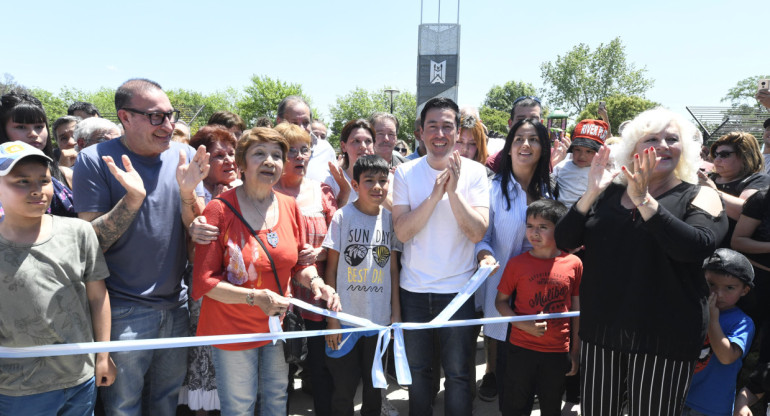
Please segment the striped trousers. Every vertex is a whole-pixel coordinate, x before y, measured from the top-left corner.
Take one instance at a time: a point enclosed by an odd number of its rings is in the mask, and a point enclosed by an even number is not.
[[[629,416],[681,416],[686,396],[690,386],[696,361],[685,361],[666,359],[653,354],[631,353],[623,353],[582,341],[580,358],[582,399],[581,404],[581,415],[586,416],[621,416],[625,406]]]

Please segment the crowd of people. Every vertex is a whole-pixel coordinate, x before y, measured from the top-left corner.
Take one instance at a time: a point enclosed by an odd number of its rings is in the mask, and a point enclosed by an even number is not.
[[[344,329],[349,324],[292,306],[289,297],[386,326],[396,322],[429,323],[447,307],[481,265],[495,268],[476,293],[453,314],[453,320],[580,311],[580,317],[483,324],[486,368],[479,386],[475,382],[475,350],[480,327],[469,325],[403,332],[412,384],[408,386],[410,415],[431,415],[442,371],[446,415],[472,415],[474,398],[497,402],[502,415],[528,415],[537,401],[541,415],[558,415],[579,405],[581,415],[751,415],[750,406],[770,390],[770,258],[770,117],[761,140],[745,132],[728,133],[707,146],[700,131],[684,117],[664,108],[650,109],[621,124],[614,137],[604,108],[597,119],[581,120],[569,134],[556,135],[543,125],[541,100],[528,96],[513,101],[506,138],[493,138],[476,110],[439,97],[425,103],[414,126],[415,150],[399,139],[400,121],[390,113],[366,114],[343,125],[338,153],[326,139],[327,129],[300,96],[284,97],[274,121],[261,116],[251,128],[236,114],[219,110],[195,133],[183,122],[159,84],[139,78],[126,81],[114,93],[119,126],[105,119],[92,104],[78,102],[50,125],[40,100],[15,91],[0,97],[0,347],[20,347],[87,342],[267,333],[300,314],[307,330]],[[0,415],[141,415],[175,415],[180,404],[203,415],[216,409],[224,415],[286,415],[291,381],[300,360],[303,388],[312,394],[315,415],[353,415],[356,390],[362,385],[361,415],[389,414],[393,410],[371,377],[378,341],[376,330],[308,337],[306,358],[282,341],[227,343],[186,348],[162,348],[27,358],[0,358]],[[736,379],[751,348],[760,356],[745,384]],[[770,109],[770,92],[760,89],[756,99]]]

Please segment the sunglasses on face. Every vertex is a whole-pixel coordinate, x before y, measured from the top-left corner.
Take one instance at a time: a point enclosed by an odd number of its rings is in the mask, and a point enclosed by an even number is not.
[[[393,149],[401,153],[406,153],[407,149],[404,147],[396,147]]]
[[[735,153],[735,151],[723,151],[719,152],[714,152],[714,157],[715,159],[719,158],[724,159],[728,158],[731,155]]]

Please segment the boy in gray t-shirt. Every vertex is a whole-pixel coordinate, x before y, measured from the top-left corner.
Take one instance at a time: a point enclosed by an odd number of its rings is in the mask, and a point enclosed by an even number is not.
[[[374,155],[360,157],[354,166],[353,188],[358,194],[358,199],[339,210],[334,215],[323,244],[328,250],[325,282],[337,290],[346,313],[371,320],[376,324],[387,325],[400,320],[398,256],[394,252],[402,250],[402,245],[396,238],[390,213],[381,206],[387,197],[389,165],[383,158]],[[327,363],[334,382],[332,401],[332,414],[352,414],[354,398],[359,381],[363,381],[362,414],[380,413],[381,392],[372,385],[371,371],[377,342],[377,331],[327,335]],[[328,318],[328,330],[341,328],[339,320]]]
[[[39,150],[23,142],[6,142],[0,146],[0,200],[5,210],[5,218],[0,224],[0,347],[20,347],[110,340],[110,306],[104,280],[109,274],[93,228],[85,221],[45,214],[53,196],[53,187],[48,163],[52,161]],[[96,386],[109,385],[115,380],[116,370],[108,353],[97,353],[95,362],[93,354],[22,358],[0,358],[0,415],[33,414],[75,414],[89,415],[93,413]]]

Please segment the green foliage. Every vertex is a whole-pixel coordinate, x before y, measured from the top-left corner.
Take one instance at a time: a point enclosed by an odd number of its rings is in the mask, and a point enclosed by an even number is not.
[[[346,122],[359,118],[368,119],[371,114],[381,111],[390,112],[390,96],[383,91],[391,87],[371,91],[358,87],[345,95],[338,97],[335,104],[331,106],[330,111],[332,121],[329,126],[330,133],[327,139],[334,147],[339,148],[339,135]],[[400,127],[398,134],[398,138],[412,145],[413,141],[413,128],[416,117],[416,97],[413,93],[406,91],[394,96],[394,114],[399,121]]]
[[[310,104],[309,98],[303,93],[301,84],[290,83],[284,82],[278,79],[273,79],[267,76],[261,76],[253,75],[251,79],[251,83],[245,87],[242,95],[240,95],[236,103],[237,111],[248,125],[253,125],[257,118],[264,116],[274,121],[277,115],[277,108],[281,101],[286,97],[292,95],[300,95]],[[313,114],[318,113],[313,110]]]
[[[489,130],[493,130],[505,135],[508,131],[508,120],[510,117],[509,111],[504,111],[484,105],[479,110],[479,114],[483,123]]]
[[[611,130],[613,135],[618,135],[618,128],[622,122],[632,119],[642,112],[660,105],[660,104],[645,99],[640,97],[623,95],[612,95],[604,99],[608,113]],[[598,119],[598,101],[587,105],[577,118],[576,123],[584,119]]]
[[[178,108],[182,106],[191,107],[196,111],[201,108],[200,112],[196,116],[190,129],[194,133],[200,127],[205,125],[212,114],[217,111],[236,111],[235,104],[230,98],[227,93],[217,92],[208,95],[195,91],[180,89],[165,90],[174,108]]]
[[[483,103],[484,106],[510,114],[514,101],[518,98],[524,96],[537,96],[535,87],[528,83],[513,81],[508,81],[503,86],[497,85],[493,85],[487,94]]]
[[[746,106],[747,105],[755,109],[760,109],[760,103],[754,98],[757,91],[758,83],[759,79],[770,79],[770,75],[759,75],[746,78],[737,82],[737,83],[733,88],[729,89],[727,94],[721,99],[721,102],[730,101],[732,107]]]
[[[652,87],[654,81],[645,77],[646,69],[635,69],[634,65],[627,63],[623,44],[618,36],[607,45],[601,44],[593,51],[585,44],[579,44],[562,57],[558,55],[554,62],[546,62],[541,65],[542,79],[546,87],[543,91],[551,104],[565,109],[572,114],[577,114],[591,103],[599,101],[613,95],[643,96],[646,91]]]
[[[34,88],[29,90],[29,93],[42,102],[42,103],[49,121],[49,125],[52,125],[55,120],[61,116],[66,115],[68,106],[70,104],[59,97],[48,91],[40,88]]]

